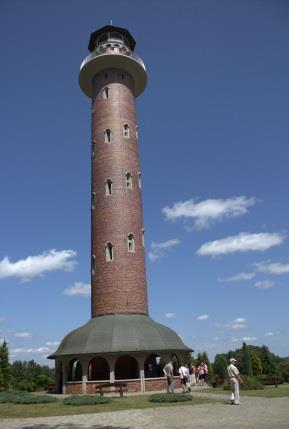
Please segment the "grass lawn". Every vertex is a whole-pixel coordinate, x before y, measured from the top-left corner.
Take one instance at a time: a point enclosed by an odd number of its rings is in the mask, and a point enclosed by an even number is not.
[[[74,406],[64,405],[61,399],[57,403],[39,404],[0,404],[0,423],[2,418],[15,418],[38,417],[42,417],[66,415],[81,414],[96,413],[134,409],[140,409],[160,407],[183,406],[188,406],[216,402],[214,399],[192,397],[192,401],[177,403],[155,403],[149,402],[150,395],[141,395],[139,396],[132,396],[121,398],[113,398],[112,402],[108,404],[103,404],[84,406]]]
[[[285,397],[289,397],[289,385],[287,384],[285,385],[280,385],[276,388],[273,386],[265,386],[265,388],[261,390],[262,389],[252,390],[246,390],[244,389],[240,390],[240,394],[246,396],[258,397],[271,398]],[[205,389],[198,391],[201,393],[229,394],[229,391],[221,388],[216,388],[214,389]]]

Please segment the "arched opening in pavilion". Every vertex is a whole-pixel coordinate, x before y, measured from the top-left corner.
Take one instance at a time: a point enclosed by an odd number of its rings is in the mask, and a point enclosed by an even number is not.
[[[159,355],[157,354],[150,354],[146,359],[144,365],[145,378],[158,378],[163,376],[163,372],[161,363],[161,359]]]
[[[88,380],[109,380],[110,376],[109,371],[109,367],[108,363],[105,358],[101,357],[95,357],[89,362],[88,367]]]
[[[81,381],[82,379],[82,367],[81,362],[77,359],[73,359],[69,362],[68,381]]]
[[[117,380],[130,379],[138,379],[139,375],[138,364],[135,358],[127,355],[123,356],[122,356],[116,361],[115,368],[115,379]]]

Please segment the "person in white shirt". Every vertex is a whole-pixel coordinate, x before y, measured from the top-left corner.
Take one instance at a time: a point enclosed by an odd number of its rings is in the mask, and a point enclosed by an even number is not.
[[[170,361],[164,366],[163,371],[167,381],[167,393],[174,393],[173,376],[173,368],[172,361]]]
[[[183,392],[186,392],[187,390],[187,385],[188,381],[189,373],[188,369],[183,365],[179,368],[179,372],[182,386]]]
[[[231,389],[231,394],[230,401],[231,399],[231,404],[236,405],[240,405],[239,385],[239,381],[241,383],[243,382],[238,370],[235,364],[238,361],[234,358],[230,358],[229,362],[230,362],[229,366],[227,368]]]

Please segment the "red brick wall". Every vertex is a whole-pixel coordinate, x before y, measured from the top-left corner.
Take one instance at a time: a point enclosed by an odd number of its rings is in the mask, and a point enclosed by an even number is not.
[[[151,391],[166,390],[166,379],[164,378],[156,378],[154,379],[146,379],[145,382],[145,391],[147,392]],[[181,387],[180,378],[178,377],[174,377],[174,388],[179,388]]]
[[[92,212],[92,252],[95,256],[95,273],[92,277],[92,316],[117,313],[130,313],[147,314],[148,310],[145,267],[144,258],[144,248],[142,244],[142,234],[143,222],[141,196],[138,181],[138,175],[140,171],[138,144],[136,136],[136,117],[135,108],[134,85],[132,77],[126,73],[115,69],[109,69],[95,76],[94,83],[94,106],[92,114],[92,139],[95,143],[95,155],[92,159],[92,190],[95,194],[95,203]],[[105,252],[105,246],[107,242],[113,243],[114,260],[106,263]],[[127,236],[131,232],[135,237],[135,253],[127,252]],[[126,190],[125,175],[128,171],[133,174],[133,190]],[[112,181],[112,195],[105,197],[105,182],[109,177]],[[104,143],[104,131],[109,128],[112,132],[110,143]],[[123,124],[128,124],[130,128],[130,138],[123,137]],[[103,99],[102,91],[106,85],[109,89],[109,99]]]
[[[66,394],[82,394],[82,382],[67,382],[65,386],[66,388],[65,390]]]

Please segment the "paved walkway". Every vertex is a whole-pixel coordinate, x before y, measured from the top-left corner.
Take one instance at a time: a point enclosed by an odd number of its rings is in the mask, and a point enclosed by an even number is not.
[[[166,408],[159,408],[140,410],[119,411],[106,413],[88,414],[42,418],[14,419],[7,419],[0,421],[0,429],[145,429],[225,429],[289,429],[289,397],[269,399],[263,398],[242,397],[242,404],[238,406],[229,405],[228,396],[203,393],[194,393],[193,396],[212,396],[221,399],[222,402],[192,406],[181,406]]]

